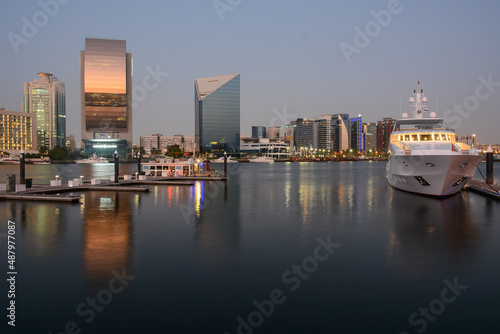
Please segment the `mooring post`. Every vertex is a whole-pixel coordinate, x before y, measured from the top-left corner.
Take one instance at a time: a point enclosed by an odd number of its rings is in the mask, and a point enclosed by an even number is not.
[[[25,184],[25,152],[26,151],[22,150],[20,152],[20,184]]]
[[[224,151],[224,177],[227,177],[227,153],[228,152]]]
[[[115,150],[114,155],[115,173],[114,178],[114,182],[117,183],[119,182],[119,156],[117,150]]]
[[[490,144],[487,150],[486,157],[486,183],[489,184],[493,184],[493,151]]]

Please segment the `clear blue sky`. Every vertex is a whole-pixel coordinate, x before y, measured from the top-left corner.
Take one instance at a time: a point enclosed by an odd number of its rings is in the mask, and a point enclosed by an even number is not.
[[[500,143],[500,19],[500,4],[496,1],[433,1],[429,0],[373,1],[266,1],[262,0],[130,1],[96,1],[58,0],[65,3],[55,10],[53,5],[49,6],[50,15],[41,13],[44,8],[36,1],[3,1],[0,13],[0,107],[12,110],[21,110],[23,83],[38,78],[36,72],[50,72],[65,83],[67,92],[67,132],[80,138],[80,54],[86,37],[126,39],[128,52],[132,53],[134,61],[133,87],[141,86],[148,67],[169,73],[133,110],[134,139],[154,133],[194,135],[194,79],[236,73],[241,74],[241,134],[250,135],[252,125],[282,125],[294,116],[313,118],[322,114],[347,113],[353,116],[362,115],[364,121],[377,121],[385,117],[397,117],[408,108],[408,100],[417,81],[421,81],[429,102],[429,109],[445,119],[460,134],[476,133],[482,143]],[[31,23],[38,19],[38,32],[23,33],[24,18]],[[24,38],[16,53],[8,34]],[[356,47],[348,62],[341,45]],[[365,32],[369,29],[368,41],[356,35],[355,27]],[[381,14],[378,24],[372,12],[390,13],[390,18]],[[494,82],[486,88],[478,77]],[[454,105],[466,105],[461,112]],[[41,0],[53,4],[56,0]],[[219,5],[219,14],[214,5]]]

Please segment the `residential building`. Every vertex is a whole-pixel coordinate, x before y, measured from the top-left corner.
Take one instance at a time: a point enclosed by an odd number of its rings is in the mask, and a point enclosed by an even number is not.
[[[360,114],[357,118],[351,118],[349,119],[350,127],[350,150],[357,153],[360,152],[364,152],[363,127],[362,118]]]
[[[150,136],[140,136],[140,147],[142,147],[146,153],[150,154],[153,150],[158,150],[159,148],[159,137],[162,135],[152,135]]]
[[[132,147],[132,54],[126,52],[126,40],[120,40],[85,38],[85,50],[81,51],[80,67],[81,71],[81,137],[87,156],[96,153],[101,155],[110,156],[116,150],[123,157],[125,150]]]
[[[5,152],[9,152],[9,154],[18,155],[22,149],[26,152],[31,151],[34,153],[37,151],[36,114],[5,110],[4,108],[0,108],[0,151]]]
[[[213,153],[217,155],[221,155],[225,152],[232,155],[239,154],[240,150],[240,74],[228,75],[198,79],[195,80],[195,139],[200,150],[200,152]]]
[[[24,83],[24,97],[22,105],[22,112],[27,113],[35,114],[36,118],[37,148],[45,147],[47,149],[52,149],[57,145],[64,148],[66,141],[66,121],[65,86],[63,82],[61,82],[50,73],[38,72],[41,78],[33,81]]]
[[[383,118],[383,121],[378,121],[377,132],[377,151],[380,152],[388,152],[389,149],[390,135],[392,133],[394,125],[396,121],[396,119],[389,117],[385,117],[387,118]]]
[[[364,149],[365,154],[371,154],[377,151],[377,123],[373,122],[368,122],[370,123],[364,123],[363,126]]]

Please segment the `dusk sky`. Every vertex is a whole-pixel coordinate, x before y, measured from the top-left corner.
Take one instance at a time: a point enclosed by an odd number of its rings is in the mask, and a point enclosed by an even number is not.
[[[433,1],[429,0],[325,1],[202,0],[188,1],[95,1],[43,0],[39,1],[3,1],[0,16],[0,108],[21,111],[23,83],[39,78],[36,72],[51,72],[66,85],[67,134],[74,134],[80,140],[80,50],[84,50],[86,37],[127,40],[127,52],[132,53],[134,94],[133,125],[134,142],[139,142],[139,136],[156,133],[194,135],[194,79],[238,73],[241,77],[241,135],[251,135],[251,125],[282,126],[297,117],[314,118],[323,114],[347,113],[352,117],[361,114],[364,122],[374,122],[386,117],[397,118],[408,109],[408,100],[419,79],[429,102],[429,109],[445,119],[446,125],[456,129],[457,134],[477,134],[481,143],[500,144],[500,19],[500,3],[496,1]],[[147,96],[138,96],[145,78],[156,87],[147,91]],[[149,72],[158,72],[155,82]]]

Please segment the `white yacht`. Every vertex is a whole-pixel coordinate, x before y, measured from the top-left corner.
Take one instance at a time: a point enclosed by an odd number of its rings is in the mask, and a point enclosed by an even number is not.
[[[412,118],[403,112],[402,119],[397,120],[390,138],[390,157],[387,164],[387,179],[389,184],[394,187],[405,191],[434,196],[447,196],[459,192],[468,181],[474,176],[477,164],[484,158],[481,152],[465,144],[456,142],[455,133],[444,128],[443,119],[437,118],[436,113],[431,112],[428,118],[423,118],[423,112],[428,112],[426,105],[427,100],[418,81],[417,88],[409,101],[411,106]]]
[[[233,158],[228,156],[227,159],[227,163],[238,163],[238,161],[237,160]],[[224,163],[224,157],[221,157],[219,158],[210,162],[214,163]]]
[[[275,162],[273,158],[265,156],[260,156],[262,157],[258,157],[251,159],[249,159],[249,162],[264,163],[273,163]]]
[[[98,164],[109,163],[109,162],[106,158],[102,157],[97,157],[95,153],[94,154],[94,155],[86,159],[76,160],[75,161],[76,163],[89,164]]]

